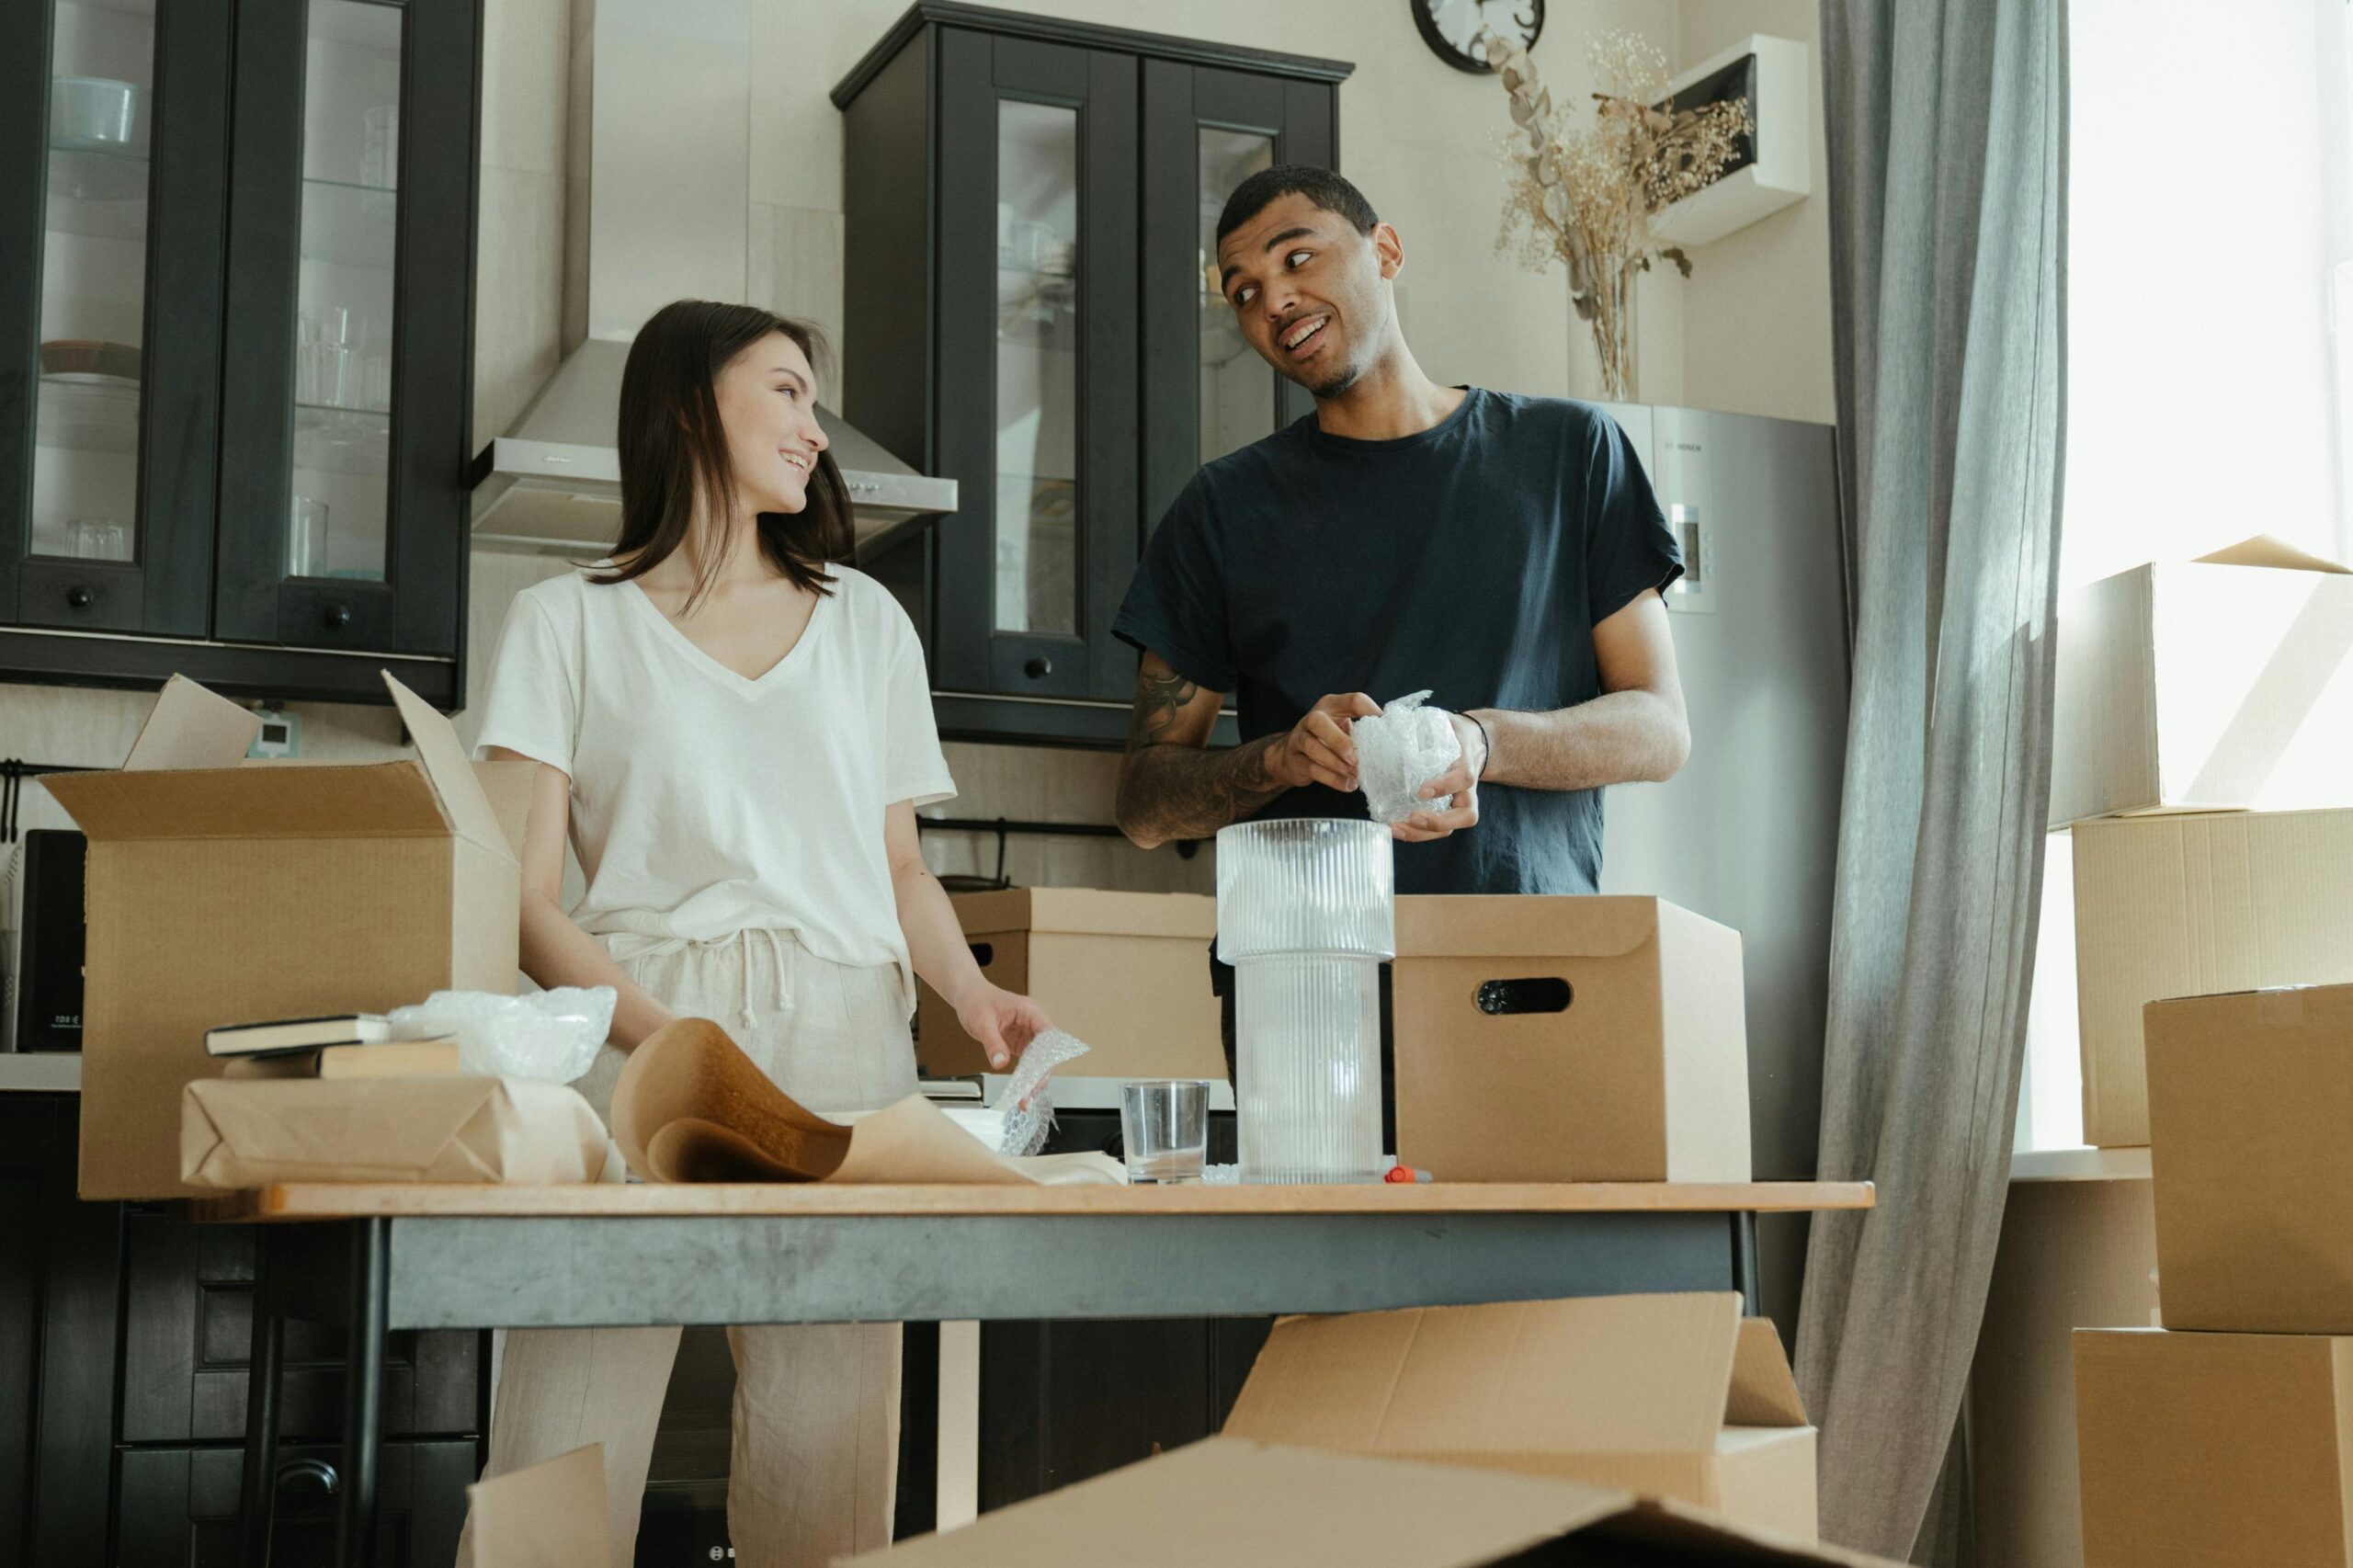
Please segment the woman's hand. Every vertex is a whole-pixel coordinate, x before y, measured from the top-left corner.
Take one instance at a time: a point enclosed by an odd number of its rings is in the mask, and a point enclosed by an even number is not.
[[[993,1069],[1006,1071],[1035,1037],[1053,1027],[1045,1013],[1029,997],[1012,994],[981,978],[968,989],[956,1005],[957,1017],[964,1030],[983,1046]]]

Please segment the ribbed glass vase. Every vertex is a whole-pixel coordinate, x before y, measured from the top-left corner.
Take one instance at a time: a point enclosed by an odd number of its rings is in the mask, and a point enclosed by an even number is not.
[[[1256,1183],[1322,1183],[1379,1180],[1381,1173],[1378,964],[1394,955],[1392,836],[1381,824],[1333,819],[1284,819],[1230,826],[1218,835],[1219,955],[1235,968],[1238,1141],[1242,1180]]]

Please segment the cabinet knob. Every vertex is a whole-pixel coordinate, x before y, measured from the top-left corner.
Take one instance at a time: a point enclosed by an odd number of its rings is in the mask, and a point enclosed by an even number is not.
[[[280,1466],[276,1484],[280,1494],[291,1496],[309,1494],[334,1495],[339,1491],[339,1476],[333,1466],[318,1460],[304,1459],[288,1461]]]
[[[78,609],[89,608],[95,602],[95,592],[86,585],[75,585],[68,589],[65,597],[69,607]]]
[[[351,612],[346,605],[336,604],[327,607],[323,615],[324,623],[331,629],[339,631],[347,627],[351,619]]]
[[[1023,665],[1025,673],[1029,678],[1036,679],[1042,678],[1051,673],[1052,664],[1050,657],[1041,654],[1033,656]]]

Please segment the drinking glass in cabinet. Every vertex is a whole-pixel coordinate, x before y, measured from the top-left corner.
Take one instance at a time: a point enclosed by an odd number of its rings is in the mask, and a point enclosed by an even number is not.
[[[30,550],[39,555],[130,562],[135,554],[130,518],[135,516],[145,305],[150,100],[156,35],[153,9],[60,0],[52,13],[35,407]]]
[[[293,384],[297,427],[289,488],[287,560],[290,575],[382,578],[390,500],[388,464],[400,150],[399,89],[404,10],[355,0],[309,0],[299,277]]]

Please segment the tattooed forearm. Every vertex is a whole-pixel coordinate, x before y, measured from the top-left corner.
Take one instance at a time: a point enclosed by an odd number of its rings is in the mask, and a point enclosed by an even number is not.
[[[1116,810],[1119,825],[1134,840],[1148,846],[1173,840],[1211,837],[1221,828],[1237,822],[1283,793],[1288,786],[1275,780],[1267,770],[1267,754],[1285,738],[1277,734],[1233,748],[1211,751],[1187,745],[1157,744],[1131,753],[1122,767]]]
[[[1218,699],[1153,656],[1147,656],[1140,672],[1125,757],[1120,769],[1116,805],[1117,823],[1132,840],[1148,847],[1172,840],[1205,837],[1259,809],[1287,789],[1268,770],[1268,754],[1285,739],[1275,735],[1232,749],[1207,751],[1203,746],[1216,717]]]

